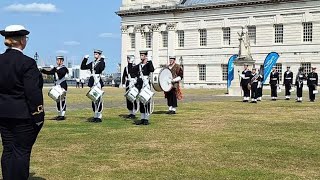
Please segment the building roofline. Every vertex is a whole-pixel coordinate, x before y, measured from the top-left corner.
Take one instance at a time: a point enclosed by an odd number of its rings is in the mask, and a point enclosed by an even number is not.
[[[224,2],[213,4],[200,4],[188,6],[182,5],[184,4],[179,4],[175,6],[167,6],[163,8],[162,7],[156,8],[141,9],[133,10],[125,10],[116,12],[117,15],[121,17],[128,16],[137,15],[154,14],[167,13],[176,12],[180,12],[192,10],[193,10],[214,9],[228,7],[234,7],[252,5],[266,4],[270,4],[286,2],[301,2],[301,0],[240,0],[236,2]]]

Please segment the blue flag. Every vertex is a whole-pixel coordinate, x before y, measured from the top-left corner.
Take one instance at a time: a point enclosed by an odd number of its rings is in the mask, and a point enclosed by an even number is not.
[[[276,63],[279,58],[279,54],[275,52],[272,52],[268,54],[264,62],[264,75],[263,79],[264,77],[263,83],[265,82],[271,72],[273,65],[274,67]]]
[[[231,83],[234,78],[234,64],[233,62],[237,59],[238,55],[234,55],[232,56],[231,56],[228,62],[228,74],[227,87],[228,89],[231,85]]]

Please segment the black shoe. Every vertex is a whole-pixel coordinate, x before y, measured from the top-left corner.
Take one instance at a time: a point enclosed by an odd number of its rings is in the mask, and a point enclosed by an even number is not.
[[[285,100],[290,100],[290,98],[286,98]]]
[[[150,120],[144,119],[143,124],[144,125],[149,125],[150,124],[149,121]]]
[[[165,113],[167,114],[171,114],[172,110],[170,110]]]
[[[252,101],[249,103],[257,103],[257,101]]]
[[[94,118],[94,122],[93,120],[94,123],[98,123],[102,122],[101,118]]]
[[[136,125],[140,125],[144,124],[144,121],[146,120],[142,119],[141,120],[137,120],[133,123]]]
[[[131,114],[129,115],[129,119],[135,119],[137,117],[135,115]]]
[[[58,116],[56,120],[58,121],[62,121],[66,119],[65,118],[64,116]]]
[[[176,111],[171,111],[171,114],[176,114]]]
[[[248,100],[244,100],[241,102],[248,102]]]
[[[310,100],[310,102],[315,102],[315,100]]]

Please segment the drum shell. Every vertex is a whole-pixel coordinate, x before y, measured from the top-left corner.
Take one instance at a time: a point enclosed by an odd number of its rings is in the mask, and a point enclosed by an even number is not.
[[[139,99],[139,100],[142,104],[146,104],[150,101],[154,94],[154,92],[153,92],[148,88],[143,88],[140,92],[137,98]]]
[[[171,82],[172,78],[173,79],[171,71],[167,68],[157,68],[153,73],[152,80],[152,84],[155,91],[162,92],[160,91],[168,92],[172,89],[173,85]]]
[[[124,96],[131,102],[134,102],[136,99],[139,93],[138,89],[135,87],[130,88],[127,92],[126,92]]]
[[[89,91],[86,96],[91,100],[94,102],[98,101],[100,97],[101,98],[104,94],[104,91],[96,86],[92,87]]]
[[[51,88],[48,92],[48,96],[53,99],[53,100],[57,102],[61,100],[59,99],[63,99],[66,95],[66,91],[62,88],[60,87],[62,86],[55,86]]]

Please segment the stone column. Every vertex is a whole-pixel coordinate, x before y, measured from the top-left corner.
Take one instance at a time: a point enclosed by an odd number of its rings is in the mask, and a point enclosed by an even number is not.
[[[152,30],[152,57],[153,57],[152,61],[155,68],[159,67],[159,24],[154,24],[151,26]]]
[[[122,31],[121,38],[122,42],[121,47],[121,66],[120,70],[121,76],[122,79],[122,74],[124,70],[124,69],[127,65],[127,61],[126,61],[128,53],[127,55],[127,52],[129,44],[128,41],[129,43],[128,27],[124,25],[122,26],[121,27],[121,33]]]
[[[167,24],[168,36],[168,52],[167,65],[168,63],[169,56],[175,56],[175,37],[176,23],[169,23]]]
[[[135,60],[136,62],[140,62],[140,58],[141,42],[141,25],[137,25],[134,27],[135,35]]]

